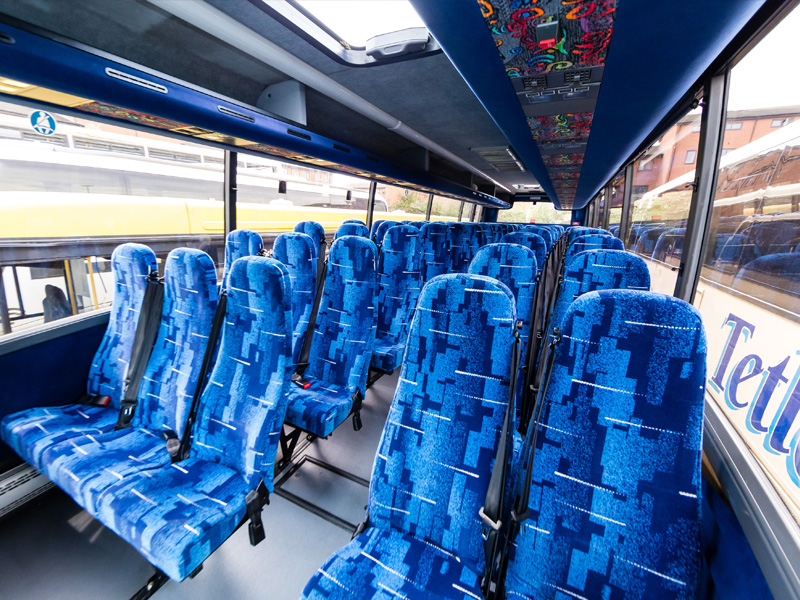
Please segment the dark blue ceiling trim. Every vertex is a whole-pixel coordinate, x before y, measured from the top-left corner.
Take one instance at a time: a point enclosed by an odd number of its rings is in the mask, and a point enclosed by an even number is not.
[[[619,4],[616,21],[575,201],[575,208],[585,206],[613,176],[650,133],[680,100],[765,2],[761,0],[673,0],[662,2],[622,0]]]
[[[170,78],[154,75],[151,71],[135,69],[123,61],[118,61],[45,38],[5,24],[0,24],[0,33],[7,35],[13,42],[0,41],[0,74],[16,80],[205,129],[226,135],[279,148],[459,196],[476,203],[491,207],[508,208],[509,204],[499,199],[423,172],[415,171],[389,163],[389,161],[303,129],[301,138],[288,132],[299,130],[248,106],[235,103],[208,92],[180,85]],[[107,67],[141,78],[161,87],[163,91],[157,91],[115,79],[106,74]],[[259,152],[231,145],[231,149],[252,153]],[[200,144],[205,141],[188,135],[184,138]],[[320,166],[301,162],[305,166],[326,169]],[[88,112],[85,117],[90,120],[93,116]]]
[[[445,53],[505,136],[516,153],[557,207],[561,208],[551,181],[537,146],[533,139],[524,113],[498,53],[497,48],[476,1],[462,0],[410,0],[413,6]]]

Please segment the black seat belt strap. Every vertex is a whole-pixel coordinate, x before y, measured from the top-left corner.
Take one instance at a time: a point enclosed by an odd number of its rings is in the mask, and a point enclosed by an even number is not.
[[[191,441],[191,432],[198,412],[199,402],[215,354],[217,350],[217,345],[226,315],[227,293],[224,289],[220,295],[209,335],[196,385],[193,393],[193,397],[180,444],[178,455],[181,460],[187,457]]]
[[[164,288],[162,279],[158,277],[158,272],[154,270],[147,277],[147,282],[133,341],[131,354],[125,381],[125,386],[116,428],[121,429],[129,427],[137,406],[139,389],[160,327],[162,312]]]
[[[515,392],[520,353],[520,336],[521,320],[515,323],[511,368],[509,398],[495,460],[484,503],[479,512],[479,516],[483,524],[483,533],[485,556],[485,570],[482,585],[484,592],[488,592],[498,566],[496,562],[498,546],[502,524],[503,500],[507,470],[508,456],[512,446],[512,436],[513,420],[515,412]]]
[[[308,364],[313,336],[320,305],[324,291],[327,268],[327,260],[323,260],[323,262],[318,264],[317,288],[312,309],[303,341],[303,344],[295,372],[292,376],[292,381],[304,389],[309,387],[310,383],[303,379],[303,374]],[[320,252],[323,252],[324,242],[321,245]]]

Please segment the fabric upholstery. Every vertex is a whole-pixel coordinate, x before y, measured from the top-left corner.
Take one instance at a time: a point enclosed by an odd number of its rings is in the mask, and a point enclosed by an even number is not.
[[[539,235],[528,231],[524,230],[512,233],[503,236],[502,243],[519,244],[529,248],[534,252],[539,270],[543,269],[546,259],[548,248],[546,241]]]
[[[372,241],[374,241],[377,245],[381,245],[386,232],[389,228],[393,226],[399,224],[394,221],[382,221],[376,232],[376,239]]]
[[[292,351],[293,361],[295,365],[299,359],[309,320],[313,307],[316,290],[317,261],[312,237],[301,233],[283,233],[276,238],[273,247],[273,257],[286,266],[291,280],[293,326]]]
[[[377,249],[369,239],[353,236],[346,236],[336,240],[331,246],[324,289],[319,309],[309,355],[309,363],[304,372],[304,378],[312,382],[317,381],[328,387],[332,384],[348,390],[350,395],[358,391],[364,396],[369,365],[374,345],[377,320],[376,300],[378,288],[376,266]],[[314,404],[318,410],[325,411],[324,400],[318,394],[315,402],[299,400],[304,396],[313,395],[316,388],[305,390],[292,388],[287,415],[287,423],[322,436],[325,432],[314,428],[319,421],[307,412],[307,406]],[[340,421],[334,424],[333,428],[339,425]]]
[[[451,255],[450,268],[452,273],[465,273],[472,255],[470,238],[471,232],[469,224],[465,223],[453,223],[448,226],[450,230],[451,238]]]
[[[421,263],[421,281],[423,285],[432,278],[449,272],[451,261],[451,246],[450,229],[444,224],[429,223],[421,227],[420,238],[422,258]]]
[[[75,404],[55,407],[39,407],[8,415],[0,422],[0,437],[25,460],[38,470],[42,470],[42,453],[51,445],[78,435],[82,432],[99,432],[111,430],[116,423],[125,385],[125,380],[140,309],[147,284],[146,279],[150,272],[158,270],[153,251],[141,244],[123,244],[115,249],[110,260],[114,282],[114,294],[107,328],[92,361],[87,382],[87,395],[109,395],[111,404],[106,408]]]
[[[378,311],[375,345],[370,365],[390,373],[400,364],[411,321],[420,291],[420,264],[421,260],[420,241],[420,230],[415,227],[405,225],[390,228],[385,236],[379,260],[379,278]]]
[[[133,475],[106,489],[98,498],[98,519],[138,549],[153,564],[173,579],[181,580],[195,570],[234,530],[245,515],[245,495],[263,480],[268,490],[272,491],[275,455],[285,412],[286,398],[291,376],[291,286],[288,271],[279,261],[263,257],[246,257],[235,262],[231,270],[229,295],[218,358],[201,398],[189,456],[186,460]]]
[[[374,243],[378,243],[377,236],[380,225],[386,221],[378,219],[379,220],[374,220],[370,229],[370,238]]]
[[[526,226],[520,231],[533,233],[540,236],[544,240],[546,247],[546,251],[549,251],[552,247],[555,241],[556,237],[550,229],[546,227],[542,226]]]
[[[592,292],[574,301],[564,320],[564,338],[559,346],[538,432],[529,503],[531,517],[524,522],[510,553],[506,582],[506,598],[617,598],[622,599],[695,598],[700,564],[699,542],[703,403],[706,368],[706,341],[700,315],[691,305],[665,295],[627,290]]]
[[[364,224],[350,222],[346,222],[339,226],[335,235],[335,239],[345,236],[350,235],[369,238],[369,231]]]
[[[357,219],[347,219],[342,222],[343,224],[352,223],[358,224],[366,226],[366,224],[364,221]]]
[[[479,510],[483,503],[508,401],[515,308],[511,292],[499,282],[478,275],[454,274],[439,276],[425,286],[412,325],[400,378],[374,462],[368,508],[369,528],[328,560],[304,589],[304,598],[348,598],[353,591],[356,597],[481,598],[478,582],[484,563]]]
[[[225,259],[222,282],[223,289],[227,289],[228,283],[228,279],[231,266],[237,259],[246,256],[253,256],[258,255],[263,248],[263,241],[260,235],[254,231],[243,229],[237,229],[230,232],[226,238],[225,251]]]
[[[589,227],[577,226],[570,228],[567,233],[567,241],[568,245],[572,243],[575,239],[584,235],[606,235],[610,236],[610,233],[603,230]]]
[[[619,239],[608,235],[589,234],[574,239],[568,246],[565,254],[565,258],[573,256],[581,252],[592,250],[604,249],[617,250],[625,250],[623,242]]]
[[[132,473],[171,463],[160,431],[172,431],[181,438],[199,374],[217,303],[216,269],[208,254],[198,250],[179,248],[170,252],[165,265],[164,297],[160,327],[137,397],[138,402],[130,428],[105,433],[85,432],[78,436],[49,447],[43,454],[44,473],[92,514],[96,514],[96,498],[103,490]]]
[[[303,429],[323,438],[328,436],[342,423],[346,420],[353,407],[353,391],[348,387],[317,380],[309,380],[309,387],[305,389],[295,385],[291,386],[288,392],[288,407],[286,419],[288,423],[299,426]]]
[[[321,243],[326,239],[325,231],[322,225],[314,221],[303,221],[296,224],[294,228],[294,232],[303,233],[311,237],[313,241],[314,253],[314,258],[319,258],[319,251]]]
[[[553,326],[560,326],[569,307],[579,296],[592,291],[614,289],[631,289],[645,291],[650,290],[650,278],[648,266],[643,259],[631,253],[619,250],[590,250],[575,255],[565,260],[562,286],[555,304],[551,321]]]

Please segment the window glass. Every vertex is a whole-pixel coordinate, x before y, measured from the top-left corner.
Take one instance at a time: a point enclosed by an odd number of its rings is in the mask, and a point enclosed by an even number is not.
[[[431,221],[457,221],[461,205],[461,201],[436,195],[434,195],[431,211]]]
[[[411,220],[416,221],[424,221],[427,209],[429,194],[425,192],[379,183],[377,189],[375,219],[381,219],[395,221]],[[386,207],[378,216],[378,197]]]
[[[224,261],[222,151],[161,136],[0,102],[0,321],[0,332],[7,334],[109,306],[112,300],[113,282],[109,259],[115,246],[130,240],[149,245],[158,257],[160,270],[169,251],[179,245],[205,250],[217,264],[219,275]]]
[[[695,303],[703,316],[708,338],[708,393],[728,417],[795,515],[800,515],[800,461],[798,405],[800,398],[800,272],[800,122],[796,119],[780,128],[774,124],[800,112],[800,89],[791,78],[782,77],[780,66],[772,64],[768,58],[777,55],[794,56],[800,53],[800,42],[796,33],[800,27],[800,12],[796,9],[732,69],[724,145],[729,152],[721,159],[710,227]]]
[[[567,210],[562,211],[558,210],[549,202],[539,202],[535,203],[527,202],[516,202],[510,209],[498,210],[498,222],[529,223],[554,224],[569,224],[571,217],[571,211]]]
[[[609,206],[609,211],[608,228],[617,235],[621,217],[625,180],[624,170],[612,180],[611,189],[611,196]]]
[[[691,183],[694,179],[694,163],[699,143],[701,111],[697,109],[690,112],[681,119],[658,140],[650,146],[636,162],[633,171],[631,226],[627,236],[626,248],[642,256],[647,262],[651,277],[651,290],[672,295],[677,279],[677,270],[680,263],[686,224],[692,195]]]

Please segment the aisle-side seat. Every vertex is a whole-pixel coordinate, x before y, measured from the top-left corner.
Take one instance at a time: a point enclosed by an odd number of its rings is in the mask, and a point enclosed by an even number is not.
[[[334,241],[330,250],[325,283],[310,348],[308,365],[303,373],[306,387],[290,386],[286,420],[288,424],[321,437],[326,437],[346,419],[355,406],[357,396],[363,398],[374,341],[377,316],[376,304],[378,287],[376,265],[377,249],[369,239],[354,236],[346,236]]]
[[[540,235],[523,229],[523,230],[504,235],[502,239],[502,243],[518,244],[529,248],[534,252],[540,273],[545,263],[548,250],[547,243]]]
[[[281,234],[275,240],[273,247],[273,257],[286,266],[291,279],[293,327],[292,347],[293,362],[297,363],[302,347],[304,337],[312,310],[316,292],[317,260],[312,238],[305,234],[295,232]]]
[[[580,226],[573,226],[567,230],[567,243],[571,244],[575,239],[584,235],[589,235],[593,234],[598,235],[604,235],[611,236],[608,232],[604,230],[595,228]]]
[[[43,454],[44,473],[90,513],[96,515],[96,500],[105,489],[134,473],[170,464],[171,458],[161,432],[174,432],[177,442],[182,436],[217,306],[216,266],[208,255],[199,250],[180,248],[170,252],[165,264],[164,295],[159,329],[137,397],[137,405],[130,427],[101,434],[88,432],[50,447]]]
[[[529,499],[530,516],[511,545],[505,583],[506,600],[542,598],[696,598],[700,565],[701,452],[706,358],[706,341],[699,312],[680,300],[661,294],[623,290],[590,293],[575,301],[566,315],[536,439]]]
[[[336,233],[334,239],[337,239],[349,235],[363,237],[369,239],[369,230],[364,224],[353,222],[346,222],[341,224]]]
[[[320,259],[320,249],[322,244],[326,239],[324,227],[320,224],[314,221],[303,221],[296,224],[294,228],[295,232],[306,234],[312,238],[314,247],[314,256],[316,259]],[[322,258],[324,261],[324,255]]]
[[[280,262],[264,257],[246,257],[235,262],[230,273],[230,286],[218,358],[200,400],[196,424],[192,431],[191,449],[186,460],[134,475],[106,489],[98,498],[98,519],[133,546],[156,567],[175,580],[181,580],[193,573],[218,546],[231,535],[247,514],[245,497],[262,483],[269,493],[273,488],[274,464],[292,370],[290,280],[286,269]]]
[[[592,291],[616,289],[628,289],[646,291],[650,290],[650,275],[646,262],[635,254],[620,250],[603,250],[585,251],[565,259],[563,279],[559,293],[554,305],[551,323],[553,327],[560,327],[569,306],[582,295]]]
[[[376,235],[373,241],[376,245],[380,246],[382,243],[386,232],[390,227],[400,224],[395,221],[390,221],[382,221],[376,231]]]
[[[448,226],[450,230],[451,242],[451,253],[450,268],[452,273],[459,273],[466,272],[471,255],[470,240],[470,226],[466,223],[453,223]]]
[[[544,240],[546,247],[546,252],[549,252],[558,237],[554,235],[552,230],[544,226],[529,225],[522,228],[521,231],[533,233],[539,235]]]
[[[0,423],[0,438],[37,470],[42,471],[42,453],[51,445],[86,432],[99,433],[113,429],[117,421],[125,388],[125,381],[138,319],[146,288],[148,279],[151,273],[157,274],[157,260],[151,249],[144,245],[128,243],[117,247],[112,254],[110,263],[114,280],[114,294],[107,328],[91,364],[87,384],[87,397],[108,397],[107,405],[101,406],[83,403],[52,407],[38,407],[7,415]]]
[[[258,255],[263,249],[263,241],[261,235],[254,231],[245,229],[237,229],[232,231],[227,235],[225,245],[225,257],[222,281],[222,288],[227,290],[229,272],[232,264],[241,257]]]
[[[377,235],[379,230],[380,225],[386,221],[378,219],[378,220],[373,221],[372,225],[370,229],[370,238],[374,243],[378,243]]]
[[[415,227],[404,225],[390,228],[385,236],[380,255],[378,306],[376,337],[370,366],[384,372],[392,372],[400,365],[413,313],[417,303],[421,287],[420,258],[420,230]]]
[[[565,254],[565,259],[585,251],[604,249],[615,250],[625,250],[622,240],[609,235],[589,234],[578,237],[571,241],[567,247]]]
[[[422,255],[420,267],[421,273],[421,284],[423,285],[432,278],[449,272],[451,263],[451,243],[450,230],[447,225],[438,223],[429,223],[422,226],[420,233],[420,248]]]
[[[516,317],[513,298],[506,287],[492,279],[474,275],[452,274],[435,278],[425,286],[412,325],[399,381],[376,456],[371,479],[366,529],[326,561],[306,585],[301,598],[335,600],[350,598],[482,598],[480,582],[484,561],[481,521],[477,514],[485,498],[508,401],[513,328]]]

